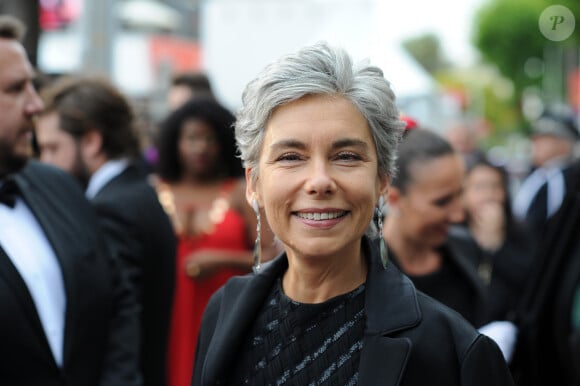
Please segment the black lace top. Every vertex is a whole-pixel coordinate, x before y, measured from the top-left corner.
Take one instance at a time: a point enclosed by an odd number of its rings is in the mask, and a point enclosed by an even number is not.
[[[240,348],[237,362],[231,374],[229,385],[356,385],[358,380],[358,371],[365,324],[364,303],[364,284],[349,293],[341,295],[319,304],[305,304],[292,301],[283,293],[281,280],[278,280],[248,333],[247,339]]]

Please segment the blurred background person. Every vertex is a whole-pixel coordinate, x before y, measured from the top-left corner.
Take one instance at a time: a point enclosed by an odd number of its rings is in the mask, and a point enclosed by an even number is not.
[[[197,337],[203,312],[211,295],[231,277],[249,272],[253,264],[252,253],[256,236],[256,215],[245,199],[245,185],[241,161],[236,155],[235,142],[233,130],[234,115],[214,100],[193,98],[167,117],[160,127],[157,190],[166,211],[171,217],[175,231],[179,238],[177,261],[176,289],[172,320],[169,358],[170,382],[171,386],[182,386],[190,384]],[[278,250],[266,230],[264,234],[265,258],[269,259],[277,254]]]
[[[165,101],[168,113],[169,114],[180,107],[192,98],[215,99],[209,78],[204,72],[195,71],[193,72],[181,72],[174,75],[171,79]],[[152,136],[152,141],[147,145],[143,151],[144,165],[149,173],[155,172],[156,167],[159,157],[159,152],[155,143],[156,138],[159,136],[159,124],[156,124]]]
[[[140,150],[132,109],[128,101],[114,86],[104,79],[84,77],[65,77],[44,88],[42,92],[45,108],[36,120],[36,136],[42,161],[59,167],[75,176],[85,190],[86,194],[96,209],[108,243],[120,261],[136,295],[141,309],[141,328],[140,363],[145,385],[165,385],[167,381],[166,364],[168,335],[174,285],[176,242],[171,223],[159,203],[155,190],[149,183],[137,160]]]
[[[388,208],[383,232],[393,263],[410,278],[418,289],[458,312],[476,328],[481,328],[494,320],[490,312],[489,293],[477,270],[479,256],[476,249],[464,240],[450,235],[450,226],[466,220],[462,199],[465,170],[464,160],[442,136],[427,129],[416,128],[406,133],[399,147],[397,166],[398,173],[394,179],[388,193]],[[506,329],[497,333],[485,331],[500,345],[506,358],[510,357],[513,346],[513,325],[505,324]]]
[[[472,162],[466,173],[464,186],[463,201],[466,213],[465,221],[451,228],[452,234],[470,241],[476,249],[478,256],[478,272],[489,292],[490,316],[491,320],[515,320],[515,311],[522,294],[532,260],[533,251],[529,237],[523,226],[514,219],[511,209],[508,175],[504,168],[493,164],[484,157]]]
[[[459,119],[450,123],[444,134],[445,139],[451,144],[451,146],[462,156],[467,168],[476,160],[484,156],[483,152],[479,147],[478,137],[473,124],[467,119]]]
[[[21,43],[24,27],[20,21],[10,16],[0,15],[0,317],[0,384],[47,386],[66,385],[103,386],[108,385],[137,386],[142,384],[138,364],[138,307],[118,266],[118,260],[110,254],[103,241],[95,214],[75,180],[58,169],[30,160],[33,117],[42,110],[43,104],[33,86],[34,72]]]
[[[570,166],[574,158],[574,148],[580,136],[573,118],[565,115],[546,112],[538,119],[532,123],[531,146],[532,165],[533,169],[527,178],[523,181],[514,198],[513,208],[515,217],[525,223],[531,235],[533,241],[539,240],[544,234],[546,223],[559,209],[567,190],[572,186],[572,179],[576,177],[571,172]]]
[[[476,256],[458,256],[448,245],[449,228],[452,224],[463,221],[465,217],[461,199],[465,169],[464,163],[460,155],[454,151],[450,144],[437,134],[429,130],[417,128],[406,133],[404,139],[400,145],[397,163],[399,172],[394,179],[388,193],[388,207],[385,221],[384,232],[391,258],[396,265],[413,280],[417,288],[459,312],[477,328],[486,322],[485,301],[485,290],[472,264],[467,260]]]
[[[572,184],[566,192],[561,208],[546,225],[545,232],[537,243],[536,252],[534,260],[518,312],[518,317],[521,321],[517,347],[514,356],[512,370],[517,386],[539,386],[550,385],[575,386],[580,385],[580,239],[577,234],[580,227],[580,160],[576,160],[570,167],[569,172],[573,175]]]
[[[174,111],[192,98],[204,98],[215,99],[209,78],[204,72],[186,72],[174,75],[171,81],[167,95],[167,104],[170,111]]]

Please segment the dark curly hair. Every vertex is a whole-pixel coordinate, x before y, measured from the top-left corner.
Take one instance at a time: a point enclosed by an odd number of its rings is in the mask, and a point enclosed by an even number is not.
[[[159,176],[166,181],[177,181],[182,177],[183,169],[179,156],[178,143],[184,123],[191,119],[198,119],[205,122],[214,129],[217,135],[221,157],[221,163],[227,177],[240,177],[244,175],[242,163],[237,154],[233,125],[235,121],[233,114],[219,103],[211,99],[199,99],[190,100],[173,112],[161,123],[157,142],[159,157],[156,168]]]

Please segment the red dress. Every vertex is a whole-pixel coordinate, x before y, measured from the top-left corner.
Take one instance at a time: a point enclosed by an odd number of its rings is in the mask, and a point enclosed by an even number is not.
[[[241,215],[235,210],[228,208],[223,213],[223,220],[215,224],[212,232],[194,236],[178,235],[179,239],[177,254],[177,267],[174,297],[169,343],[169,386],[189,386],[191,382],[195,350],[203,312],[209,300],[210,296],[232,276],[246,273],[245,271],[230,269],[222,269],[210,277],[199,280],[194,280],[187,276],[185,266],[187,258],[193,251],[211,248],[222,250],[241,251],[248,251],[245,222]],[[222,190],[224,192],[229,191],[231,184],[226,184]]]

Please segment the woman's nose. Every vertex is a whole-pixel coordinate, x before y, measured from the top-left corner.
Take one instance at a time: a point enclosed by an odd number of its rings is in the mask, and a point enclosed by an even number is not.
[[[308,170],[308,174],[305,186],[306,192],[311,195],[329,195],[336,191],[337,186],[331,174],[330,166],[326,162],[320,161],[312,161],[312,165]]]

